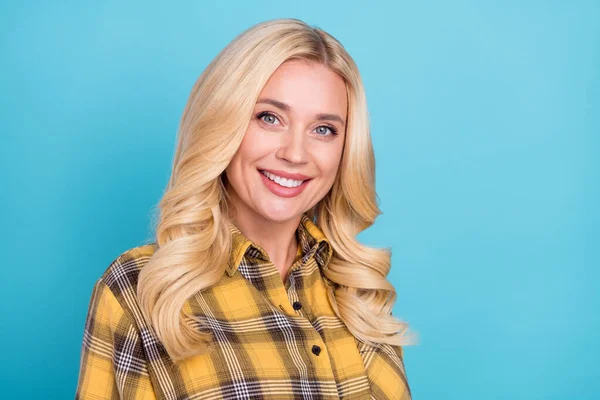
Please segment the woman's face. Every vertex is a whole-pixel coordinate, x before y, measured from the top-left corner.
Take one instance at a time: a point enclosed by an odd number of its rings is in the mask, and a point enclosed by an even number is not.
[[[323,65],[302,60],[289,60],[281,65],[272,75],[262,90],[254,108],[254,113],[239,149],[226,170],[231,201],[238,214],[243,213],[247,217],[277,222],[284,222],[297,217],[309,210],[325,196],[333,185],[340,162],[345,138],[347,105],[346,85],[341,77]]]

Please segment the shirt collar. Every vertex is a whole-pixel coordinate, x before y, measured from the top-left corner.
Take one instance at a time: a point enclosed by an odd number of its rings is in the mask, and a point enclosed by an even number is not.
[[[326,270],[333,251],[330,243],[320,228],[305,214],[303,214],[297,229],[296,234],[299,241],[299,254],[304,258],[303,262],[307,261],[310,257],[314,255],[316,261],[320,268]],[[226,271],[230,277],[236,272],[244,256],[265,260],[269,260],[268,256],[264,250],[249,239],[231,222],[229,224],[231,234],[232,246]]]

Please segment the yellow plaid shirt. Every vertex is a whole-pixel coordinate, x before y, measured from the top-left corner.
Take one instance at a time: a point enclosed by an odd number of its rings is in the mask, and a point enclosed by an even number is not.
[[[152,329],[143,320],[135,295],[138,273],[154,252],[155,244],[144,245],[128,250],[115,259],[94,286],[84,331],[76,399],[339,399],[411,399],[403,362],[402,347],[389,345],[369,346],[355,338],[335,315],[328,301],[322,269],[326,269],[332,253],[330,244],[316,224],[304,215],[296,231],[299,243],[298,257],[292,266],[285,283],[263,249],[251,242],[235,226],[231,225],[233,245],[229,265],[219,283],[190,297],[184,307],[184,311],[195,314],[209,328],[215,339],[215,349],[210,353],[189,358],[177,364],[172,362]]]

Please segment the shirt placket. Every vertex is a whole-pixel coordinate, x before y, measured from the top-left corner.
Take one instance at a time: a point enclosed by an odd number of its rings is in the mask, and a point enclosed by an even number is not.
[[[308,297],[306,293],[308,289],[307,282],[309,277],[301,275],[301,269],[309,261],[305,258],[302,258],[292,265],[288,278],[284,285],[288,297],[288,301],[292,306],[295,318],[301,318],[311,326],[309,328],[312,334],[310,348],[313,358],[313,362],[318,362],[322,367],[326,369],[328,375],[327,379],[335,381],[333,368],[327,347],[320,332],[315,327],[316,316],[308,303]]]
[[[265,285],[269,289],[263,293],[267,300],[288,318],[296,322],[296,326],[301,326],[304,341],[303,346],[298,342],[298,348],[302,347],[302,352],[307,364],[318,370],[318,380],[329,382],[328,387],[324,389],[324,398],[338,398],[333,368],[326,345],[321,335],[315,328],[313,324],[315,317],[306,303],[307,296],[298,289],[303,278],[300,274],[300,269],[307,260],[303,258],[298,260],[292,265],[287,281],[283,282],[279,273],[269,273],[262,277]],[[275,267],[270,261],[266,260],[270,265],[275,271]],[[307,287],[303,282],[301,287]]]

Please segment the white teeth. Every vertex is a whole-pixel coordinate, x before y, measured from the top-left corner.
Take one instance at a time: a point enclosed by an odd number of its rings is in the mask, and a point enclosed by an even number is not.
[[[304,181],[302,180],[295,180],[283,178],[265,171],[260,171],[260,172],[272,181],[273,181],[282,186],[290,188],[297,187],[301,185]]]

